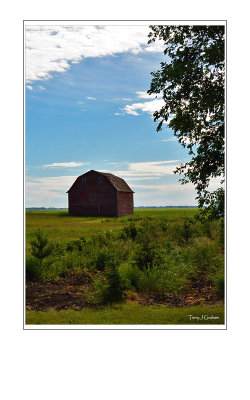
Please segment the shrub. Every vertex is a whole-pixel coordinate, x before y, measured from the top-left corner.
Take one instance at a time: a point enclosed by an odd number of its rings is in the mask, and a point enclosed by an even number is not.
[[[176,235],[177,243],[187,245],[192,237],[193,237],[194,233],[193,225],[193,221],[191,219],[187,218],[185,218],[183,224],[180,226],[179,224],[176,228]]]
[[[26,257],[26,276],[27,280],[35,280],[42,281],[53,280],[57,280],[63,275],[69,271],[63,262],[62,263],[61,257],[49,256],[44,259],[41,266],[39,259],[35,258],[35,257],[28,253]]]
[[[40,280],[42,281],[55,280],[55,281],[59,279],[62,275],[64,275],[68,273],[68,268],[63,265],[60,258],[57,258],[50,256],[44,260],[41,271]]]
[[[98,246],[100,247],[104,246],[108,246],[114,239],[114,235],[113,235],[112,231],[105,232],[105,231],[103,232],[99,232],[94,235],[93,236],[90,241],[92,245]]]
[[[219,269],[223,268],[223,258],[218,252],[219,247],[217,243],[206,238],[200,238],[194,240],[191,246],[186,246],[175,250],[173,255],[176,259],[176,264],[183,265],[185,277],[192,280],[213,280],[216,273]]]
[[[204,226],[202,226],[204,234],[210,239],[212,239],[212,225],[211,221],[207,221],[202,224]]]
[[[134,224],[135,223],[130,223],[130,224],[124,227],[121,232],[121,238],[123,239],[127,239],[129,238],[133,240],[134,241],[137,235],[137,229]]]
[[[96,247],[92,246],[91,248],[90,246],[89,252],[85,255],[84,262],[86,266],[91,268],[92,269],[96,269],[100,271],[102,271],[107,267],[115,266],[119,264],[120,263],[115,254],[114,250],[106,248],[107,247]]]
[[[121,279],[118,269],[113,266],[106,271],[105,275],[105,279],[98,279],[94,281],[94,286],[97,292],[96,296],[100,304],[110,304],[122,301],[124,297],[124,286]]]
[[[224,278],[224,273],[220,271],[216,274],[215,282],[218,293],[222,296],[220,297],[224,297],[224,285],[225,287]]]
[[[160,248],[159,243],[158,243],[154,240],[150,240],[146,235],[134,248],[131,258],[131,263],[135,265],[140,269],[143,270],[143,269],[152,267],[153,265],[158,266],[164,263],[165,261],[165,254],[164,250]]]
[[[55,241],[52,242],[53,250],[53,255],[57,256],[61,256],[65,254],[66,247],[65,242]]]
[[[29,254],[27,254],[26,257],[26,277],[29,281],[29,279],[40,280],[41,276],[41,272],[39,260],[33,256]]]
[[[82,251],[84,246],[86,242],[87,241],[83,238],[85,237],[80,237],[82,238],[77,238],[69,240],[66,244],[66,250],[72,252],[74,250]]]
[[[119,273],[121,278],[123,282],[124,287],[127,289],[131,289],[135,288],[137,290],[139,286],[139,281],[141,276],[141,272],[139,268],[135,265],[126,264],[122,264],[119,268]]]
[[[224,246],[225,234],[225,227],[224,218],[221,218],[219,222],[219,229],[218,236],[218,240],[220,244],[220,245]]]

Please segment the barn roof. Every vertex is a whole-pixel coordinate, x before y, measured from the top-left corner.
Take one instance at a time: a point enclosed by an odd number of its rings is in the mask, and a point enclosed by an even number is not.
[[[117,191],[122,192],[129,192],[134,193],[125,181],[121,178],[117,176],[110,173],[106,173],[93,170],[92,170],[80,176],[83,176],[90,172],[95,172],[106,177]],[[68,189],[67,193],[70,191],[74,184],[73,184],[69,190]],[[77,179],[80,178],[79,176]]]
[[[95,171],[97,172],[106,177],[107,177],[110,182],[117,190],[117,191],[126,192],[130,192],[134,193],[125,181],[121,178],[114,175],[110,173],[106,173]]]

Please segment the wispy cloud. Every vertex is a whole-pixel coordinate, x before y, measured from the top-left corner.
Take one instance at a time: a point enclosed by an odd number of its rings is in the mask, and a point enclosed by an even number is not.
[[[142,52],[162,52],[164,47],[161,41],[147,45],[149,29],[148,26],[76,26],[72,25],[62,26],[45,26],[33,25],[31,26],[26,26],[26,82],[31,82],[37,80],[42,80],[51,78],[53,73],[59,73],[64,72],[71,68],[71,64],[79,63],[84,58],[102,57],[125,52],[136,54]]]
[[[29,85],[26,85],[26,88],[29,90],[33,90],[33,87]]]
[[[172,137],[168,139],[164,139],[160,141],[162,142],[176,142],[178,140],[177,137]]]
[[[86,99],[91,100],[96,100],[96,98],[94,97],[88,96],[90,97],[86,97]]]
[[[136,93],[138,97],[138,98],[147,99],[152,99],[156,97],[156,95],[150,95],[145,91],[137,91]],[[157,94],[157,97],[161,97],[163,96],[159,94],[158,96]]]
[[[181,160],[168,160],[164,161],[160,161],[140,162],[136,162],[124,163],[127,167],[127,169],[119,170],[113,170],[112,173],[119,176],[127,179],[130,178],[142,178],[161,177],[167,175],[172,175],[174,171],[179,164]],[[118,163],[117,166],[122,165]]]
[[[72,161],[72,162],[59,163],[55,163],[43,165],[44,168],[52,168],[57,167],[68,168],[77,167],[85,165],[89,165],[89,162],[76,162]]]
[[[67,197],[66,193],[73,183],[78,176],[61,176],[57,177],[26,177],[26,206],[40,206],[49,207],[52,205],[60,207],[62,206],[66,206],[67,202]]]
[[[194,186],[190,183],[191,184],[181,185],[180,183],[176,183],[172,184],[168,183],[170,184],[152,185],[147,185],[141,184],[143,185],[137,184],[133,185],[133,188],[142,189],[152,190],[171,191],[182,191],[186,192],[187,190],[192,191],[194,191]]]
[[[138,111],[149,113],[152,116],[155,111],[159,111],[165,104],[164,100],[160,99],[156,99],[154,100],[141,103],[134,103],[131,105],[127,105],[124,107],[124,111],[128,114],[134,115],[136,116],[140,115]]]

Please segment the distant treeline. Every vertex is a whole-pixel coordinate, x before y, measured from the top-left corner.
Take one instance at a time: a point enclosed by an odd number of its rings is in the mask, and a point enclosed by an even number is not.
[[[47,208],[43,207],[27,207],[26,209],[27,211],[34,210],[67,210],[67,208],[57,208],[51,207]]]
[[[144,209],[153,208],[197,208],[197,206],[174,206],[168,205],[170,206],[142,206],[134,207],[135,209],[139,209],[146,208]],[[67,210],[67,208],[59,208],[51,207],[47,208],[43,207],[27,207],[26,209],[27,211],[36,210]]]
[[[136,208],[141,208],[139,209],[144,208],[197,208],[197,206],[173,206],[169,205],[171,206],[143,206],[133,207]]]

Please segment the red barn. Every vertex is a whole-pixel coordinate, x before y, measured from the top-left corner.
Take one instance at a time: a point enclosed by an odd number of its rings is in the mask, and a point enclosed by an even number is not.
[[[78,177],[74,183],[68,191],[68,209],[70,215],[81,215],[104,216],[116,216],[116,217],[133,214],[133,193],[134,193],[124,180],[110,173],[104,173],[92,170],[91,170],[86,173]]]

